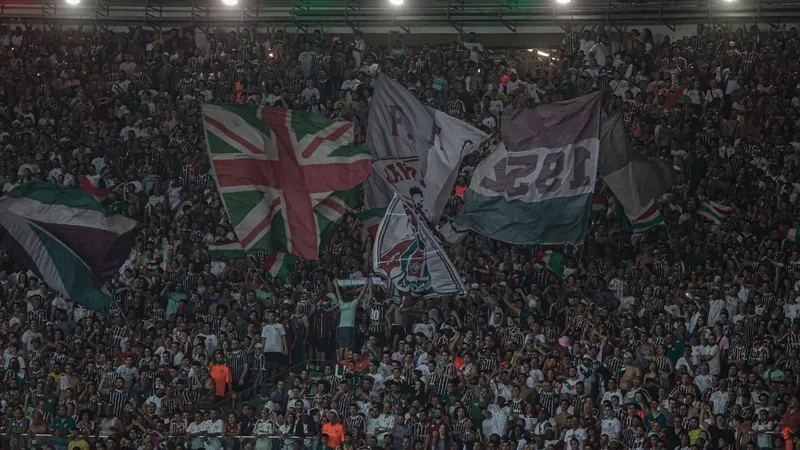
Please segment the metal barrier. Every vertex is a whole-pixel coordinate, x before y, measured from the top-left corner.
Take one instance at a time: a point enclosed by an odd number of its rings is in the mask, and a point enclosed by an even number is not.
[[[187,449],[224,450],[279,450],[291,448],[294,441],[302,440],[302,448],[313,448],[314,444],[319,438],[315,436],[303,438],[297,437],[284,437],[274,436],[259,438],[251,436],[194,437],[190,438],[183,436],[176,437],[166,436],[165,440],[183,445]],[[45,450],[50,446],[58,450],[66,450],[69,443],[68,437],[45,434],[32,435],[26,434],[15,434],[1,433],[0,438],[0,448],[6,449],[35,450],[40,449]],[[127,437],[123,436],[89,436],[84,438],[91,444],[111,438],[117,440]]]
[[[317,372],[321,373],[325,365],[332,361],[326,360],[317,360],[313,359],[296,363],[284,370],[266,379],[259,384],[251,386],[237,393],[237,397],[236,402],[246,402],[255,400],[262,389],[272,383],[282,379],[286,381],[287,375],[306,369],[313,374]],[[229,406],[233,403],[233,399],[227,398],[218,402],[215,406],[216,408],[223,409]]]

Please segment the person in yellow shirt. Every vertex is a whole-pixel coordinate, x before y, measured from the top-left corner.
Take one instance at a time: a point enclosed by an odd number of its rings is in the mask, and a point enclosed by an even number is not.
[[[70,440],[67,446],[67,450],[89,450],[90,448],[88,443],[79,433],[78,428],[72,428],[70,431]]]

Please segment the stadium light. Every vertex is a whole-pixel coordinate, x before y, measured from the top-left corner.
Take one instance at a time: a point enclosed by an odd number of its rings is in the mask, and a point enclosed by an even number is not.
[[[65,0],[67,4],[74,6],[78,5],[80,2],[80,0]]]
[[[557,2],[558,3],[562,5],[566,5],[566,4],[570,3],[570,0],[556,0]]]
[[[401,6],[404,2],[404,0],[389,0],[390,3],[395,6]]]
[[[238,4],[238,0],[222,0],[225,5],[230,6],[235,6]]]

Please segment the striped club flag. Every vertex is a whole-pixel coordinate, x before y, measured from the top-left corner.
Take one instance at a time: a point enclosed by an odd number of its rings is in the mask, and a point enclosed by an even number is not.
[[[290,254],[279,252],[273,252],[266,254],[264,261],[264,267],[273,277],[277,277],[284,279],[288,276],[291,266],[300,259]],[[213,259],[241,259],[246,258],[248,254],[239,242],[233,242],[228,244],[223,244],[209,245],[209,256]]]
[[[543,267],[550,271],[559,279],[564,278],[565,274],[563,266],[563,254],[552,251],[540,251],[537,256],[536,262]]]
[[[631,226],[636,234],[664,224],[664,220],[656,202],[651,200],[651,201],[647,208],[644,212],[635,217],[628,216]]]
[[[709,220],[710,220],[716,224],[719,224],[730,216],[733,211],[733,207],[724,205],[713,201],[704,201],[700,209],[697,214]]]
[[[386,213],[386,208],[377,208],[368,208],[363,210],[356,215],[357,219],[362,223],[364,227],[368,232],[371,237],[375,238],[379,224]]]
[[[20,185],[0,199],[0,243],[15,261],[23,264],[54,290],[88,308],[107,314],[114,304],[114,298],[105,285],[118,271],[129,255],[138,234],[138,223],[127,217],[109,212],[91,196],[82,190],[41,181],[35,181]]]
[[[688,81],[683,84],[676,90],[675,94],[666,100],[664,104],[666,110],[670,110],[674,109],[677,105],[685,103],[688,99],[686,92],[689,88],[689,83]]]
[[[300,259],[288,253],[269,253],[264,260],[264,268],[274,277],[286,279],[290,272],[292,266]]]
[[[104,202],[106,195],[112,190],[99,185],[99,181],[93,182],[87,175],[82,175],[80,183],[80,189],[90,194],[99,202]]]

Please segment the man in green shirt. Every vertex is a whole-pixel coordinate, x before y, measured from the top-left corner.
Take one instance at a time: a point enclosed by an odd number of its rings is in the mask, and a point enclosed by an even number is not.
[[[372,282],[369,277],[366,284],[360,288],[355,299],[352,292],[345,292],[343,296],[339,287],[339,280],[334,280],[335,291],[338,301],[336,306],[339,310],[339,325],[337,331],[337,360],[343,360],[345,349],[355,349],[355,320],[358,304],[364,295],[368,288],[372,291]]]
[[[70,430],[75,427],[75,422],[71,417],[67,415],[67,410],[65,406],[59,406],[57,412],[57,414],[54,418],[52,423],[50,427],[53,435],[58,436],[64,436],[68,435]]]

